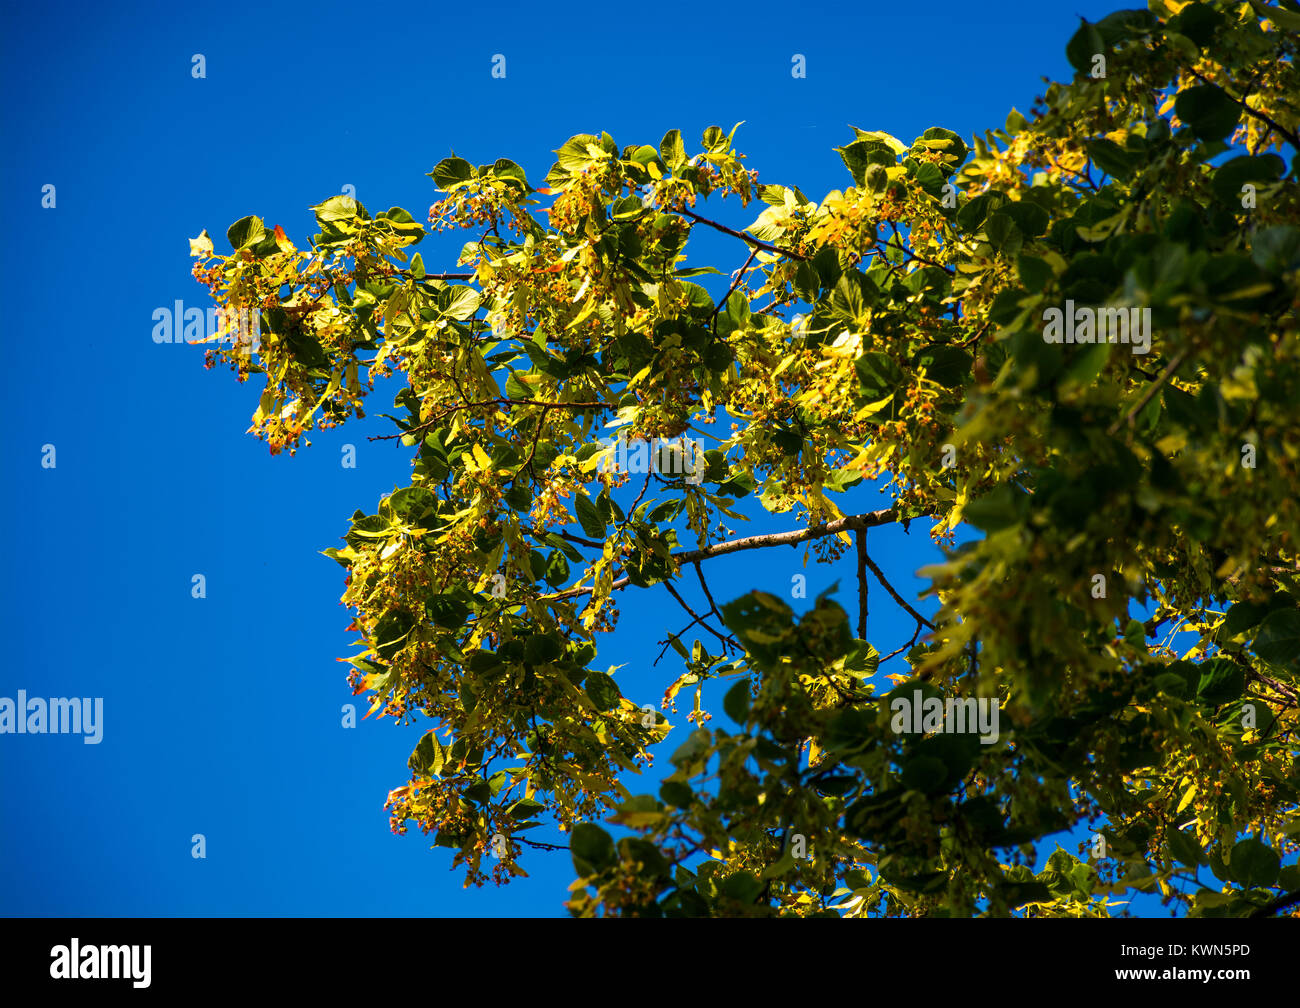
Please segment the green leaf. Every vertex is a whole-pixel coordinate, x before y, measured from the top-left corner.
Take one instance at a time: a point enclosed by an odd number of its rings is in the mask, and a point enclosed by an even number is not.
[[[897,166],[897,152],[886,143],[872,138],[860,138],[845,146],[836,149],[854,180],[855,186],[862,188],[867,186],[867,176],[872,166],[882,170]]]
[[[880,655],[874,646],[865,641],[855,640],[851,649],[845,659],[844,667],[846,671],[855,672],[867,678],[875,675],[880,663]]]
[[[704,729],[696,729],[670,757],[670,762],[675,766],[690,764],[708,751],[712,741],[710,733]]]
[[[388,498],[388,504],[394,515],[403,521],[412,524],[433,511],[436,505],[436,498],[430,490],[422,486],[412,486],[396,490]]]
[[[564,651],[563,645],[552,636],[542,633],[537,633],[529,636],[525,641],[523,651],[524,661],[532,665],[539,665],[551,663],[560,658]]]
[[[1240,841],[1233,847],[1229,861],[1229,869],[1234,880],[1249,888],[1257,887],[1264,888],[1273,886],[1277,880],[1280,867],[1280,859],[1277,853],[1257,839],[1249,838]]]
[[[408,761],[408,766],[418,773],[439,776],[446,762],[446,751],[440,744],[434,731],[430,729],[420,740]]]
[[[1113,45],[1125,39],[1139,37],[1152,31],[1156,25],[1156,19],[1149,10],[1141,9],[1118,10],[1102,18],[1096,26],[1106,43]]]
[[[1092,161],[1106,174],[1121,180],[1128,179],[1138,165],[1140,158],[1136,152],[1127,150],[1111,140],[1105,138],[1089,139],[1085,144],[1085,148]]]
[[[912,364],[917,367],[925,366],[928,378],[949,389],[956,389],[964,386],[971,377],[973,362],[972,356],[965,350],[949,345],[940,345],[921,348],[913,358]]]
[[[1080,26],[1066,46],[1066,56],[1071,65],[1081,73],[1088,72],[1092,67],[1095,55],[1105,54],[1106,48],[1101,34],[1094,25],[1081,18]]]
[[[1225,658],[1217,658],[1203,663],[1199,666],[1201,673],[1197,689],[1197,697],[1205,703],[1216,706],[1241,696],[1245,686],[1244,670],[1232,660]]]
[[[939,167],[944,177],[951,176],[966,159],[969,150],[960,135],[951,130],[940,127],[930,127],[912,145],[911,151],[914,155],[919,149],[939,154]]]
[[[1219,87],[1213,84],[1203,84],[1186,89],[1178,93],[1175,104],[1175,111],[1179,119],[1186,123],[1199,139],[1207,141],[1225,140],[1234,129],[1241,113],[1241,107]]]
[[[872,280],[860,272],[852,271],[844,274],[840,277],[825,304],[830,316],[853,327],[864,327],[869,323],[871,306],[878,300],[879,292]]]
[[[1027,238],[1037,237],[1046,231],[1050,223],[1048,211],[1036,203],[1029,200],[1018,200],[1004,204],[996,211],[1011,218],[1023,235]]]
[[[575,509],[578,520],[585,533],[593,539],[603,539],[606,534],[606,525],[590,498],[582,494],[576,494]]]
[[[1275,154],[1268,153],[1256,156],[1243,155],[1224,162],[1215,169],[1212,186],[1218,197],[1235,208],[1240,208],[1244,185],[1249,183],[1257,186],[1270,184],[1282,177],[1285,172],[1285,162]],[[1256,235],[1256,247],[1259,240]]]
[[[725,713],[739,724],[744,725],[748,719],[751,698],[750,693],[750,686],[748,680],[744,679],[732,686],[725,695],[723,705]]]
[[[547,555],[544,579],[553,587],[558,588],[567,582],[571,571],[563,550],[553,550]]]
[[[1225,615],[1221,631],[1229,637],[1233,637],[1257,626],[1267,613],[1267,606],[1254,604],[1247,602],[1239,602],[1231,606]]]
[[[473,317],[478,310],[481,302],[480,292],[471,286],[455,285],[438,292],[436,300],[439,311],[446,317],[461,321],[466,321]]]
[[[345,221],[354,221],[358,219],[367,219],[368,215],[362,205],[352,197],[340,194],[330,198],[312,208],[318,223],[323,229],[328,230],[330,226]]]
[[[227,237],[232,249],[236,250],[256,244],[264,239],[267,233],[264,225],[261,219],[255,216],[247,216],[237,221],[231,225],[227,232]]]
[[[557,166],[561,174],[570,176],[577,174],[593,162],[593,158],[589,148],[600,146],[600,138],[586,134],[580,134],[572,137],[557,150]],[[549,174],[548,183],[555,181]]]
[[[440,189],[446,192],[450,192],[458,186],[471,180],[475,174],[473,166],[467,161],[461,158],[453,156],[440,161],[428,175]]]
[[[893,395],[903,384],[903,375],[900,367],[888,354],[878,351],[867,351],[860,356],[854,365],[859,379],[862,396],[869,402],[875,402]]]
[[[498,158],[491,167],[491,174],[494,178],[508,182],[521,190],[527,191],[531,189],[527,182],[524,170],[515,162],[506,158]]]
[[[942,760],[933,756],[918,756],[908,760],[903,769],[902,780],[904,787],[927,794],[935,794],[944,791],[949,776],[947,767]]]
[[[1167,845],[1171,854],[1181,863],[1193,868],[1208,862],[1199,844],[1192,834],[1182,831],[1172,825],[1167,829],[1166,836]]]
[[[426,601],[426,605],[433,619],[436,624],[447,629],[458,630],[465,624],[470,611],[469,607],[459,595],[452,593],[442,593],[429,596]]]
[[[1030,293],[1041,293],[1054,278],[1055,274],[1047,261],[1037,257],[1021,254],[1017,260],[1017,267],[1021,282]]]
[[[1168,23],[1167,30],[1178,33],[1188,38],[1197,46],[1203,48],[1211,42],[1215,33],[1223,22],[1223,15],[1208,4],[1199,2],[1192,2],[1183,7]]]
[[[981,228],[990,213],[1010,202],[1004,192],[994,189],[979,195],[961,205],[957,215],[958,226],[965,231],[976,232]]]
[[[605,830],[593,823],[579,823],[573,828],[570,844],[572,858],[575,870],[579,876],[590,876],[605,868],[612,866],[617,861],[613,840]]]
[[[593,671],[588,674],[585,686],[585,690],[598,710],[603,712],[618,709],[621,692],[612,677],[605,673],[597,671]]]
[[[982,496],[971,501],[964,510],[963,515],[964,520],[986,532],[995,532],[1021,523],[1027,511],[1028,505],[1024,494],[1007,484],[1001,484]]]
[[[764,883],[752,873],[747,871],[741,871],[726,878],[721,884],[721,889],[726,896],[743,904],[750,904],[755,902],[762,892]]]
[[[376,623],[374,631],[375,650],[383,660],[388,661],[405,645],[407,636],[416,622],[409,613],[399,610],[390,610]]]
[[[676,129],[672,129],[665,134],[661,142],[659,149],[661,157],[672,171],[677,172],[687,159],[680,131]]]
[[[659,793],[662,800],[667,804],[680,808],[690,808],[694,803],[695,798],[694,793],[689,786],[680,782],[672,781],[667,781],[661,785]]]
[[[1253,648],[1260,658],[1273,665],[1300,671],[1300,609],[1277,609],[1265,618],[1254,639]]]
[[[1278,225],[1260,230],[1254,235],[1252,245],[1252,258],[1261,268],[1274,273],[1288,272],[1300,268],[1300,229],[1284,225]]]
[[[347,544],[355,550],[367,545],[373,547],[378,539],[387,538],[391,530],[391,525],[387,518],[377,515],[373,516],[363,516],[355,520],[350,530],[345,537]]]
[[[517,822],[533,819],[546,808],[543,804],[531,798],[522,798],[507,809],[508,814]]]

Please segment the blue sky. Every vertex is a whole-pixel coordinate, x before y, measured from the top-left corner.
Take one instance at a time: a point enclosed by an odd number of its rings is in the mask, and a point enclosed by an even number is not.
[[[104,697],[104,736],[97,746],[70,735],[0,736],[0,914],[68,916],[399,915],[434,916],[561,915],[572,870],[566,854],[527,853],[528,878],[501,889],[462,890],[462,875],[417,832],[392,836],[382,805],[424,728],[369,721],[343,729],[340,706],[353,701],[338,657],[352,652],[340,567],[317,552],[338,542],[352,513],[408,481],[409,453],[396,442],[366,442],[385,421],[327,432],[295,457],[273,456],[246,432],[259,390],[202,367],[202,349],[152,342],[155,308],[211,303],[189,274],[188,240],[206,227],[219,243],[233,220],[256,213],[301,244],[316,230],[308,207],[351,185],[372,213],[398,204],[423,221],[436,192],[425,173],[452,150],[477,164],[509,156],[540,186],[557,146],[574,133],[609,131],[620,145],[657,142],[672,127],[694,142],[706,126],[744,122],[735,141],[764,181],[798,185],[811,199],[851,183],[834,148],[852,137],[849,124],[910,139],[936,124],[968,135],[1001,124],[1012,105],[1027,110],[1046,76],[1069,77],[1063,48],[1082,15],[1096,21],[1117,2],[792,6],[765,1],[739,6],[337,4],[7,4],[0,21],[4,201],[2,425],[7,553],[0,599],[10,629],[0,695]],[[627,592],[618,640],[602,645],[628,696],[654,702],[677,671],[672,659],[647,667],[664,634],[665,591]],[[711,563],[710,582],[721,603],[755,586],[786,596],[803,551],[738,554]],[[917,526],[871,532],[872,553],[907,596],[922,585],[909,575],[932,557],[926,534]],[[876,591],[869,637],[884,652],[911,636],[911,621]],[[839,579],[845,608],[853,607],[853,554],[832,566],[808,565],[808,600]],[[741,265],[743,247],[713,234],[692,244],[693,264]],[[422,244],[425,265],[452,264],[460,238]],[[736,227],[750,223],[761,207],[716,211]],[[342,444],[358,446],[357,468],[341,468]],[[761,515],[744,533],[790,527]],[[192,834],[206,836],[207,858],[191,858]],[[191,598],[192,575],[206,577],[207,598]],[[793,54],[806,57],[807,78],[791,77]],[[506,56],[506,79],[491,77],[493,55]],[[207,78],[191,77],[193,55],[205,56]],[[45,444],[55,445],[57,467],[41,467]],[[865,490],[844,508],[878,506]],[[55,185],[55,208],[41,207],[44,185]],[[662,749],[661,767],[683,734],[676,731]]]

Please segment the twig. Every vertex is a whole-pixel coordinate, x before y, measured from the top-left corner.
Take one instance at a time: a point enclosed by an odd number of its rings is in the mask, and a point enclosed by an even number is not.
[[[864,547],[862,551],[861,558],[897,603],[903,608],[919,623],[933,630],[934,626],[930,621],[920,614],[907,602],[901,596],[893,587],[885,577],[882,571],[866,553]]]
[[[1190,348],[1185,348],[1173,358],[1160,375],[1151,385],[1143,396],[1124,418],[1116,421],[1107,431],[1107,436],[1113,436],[1124,425],[1131,424],[1138,413],[1145,407],[1178,367],[1183,363],[1190,353]]]
[[[368,441],[390,440],[415,434],[426,430],[451,414],[457,411],[491,405],[530,405],[543,407],[543,419],[546,411],[559,408],[588,409],[597,409],[612,408],[613,404],[605,402],[551,402],[529,399],[496,398],[482,401],[466,402],[443,411],[423,422],[392,435],[370,436]],[[534,452],[536,445],[536,434],[534,440]],[[531,453],[528,460],[531,464]]]
[[[1237,98],[1227,92],[1223,86],[1209,80],[1200,73],[1194,69],[1190,69],[1191,74],[1204,83],[1217,87],[1235,103],[1242,107],[1246,113],[1269,126],[1283,136],[1296,150],[1300,152],[1300,137],[1294,132],[1283,127],[1268,115],[1251,107],[1242,99]]]
[[[716,319],[722,308],[740,283],[746,271],[758,252],[758,247],[753,247],[749,255],[740,269],[735,272],[735,278],[722,298],[716,304],[710,320],[710,329],[716,336]]]
[[[877,669],[886,662],[912,647],[918,639],[923,624],[919,619],[912,637],[907,644],[901,646],[881,659],[877,666]]]
[[[729,643],[738,644],[738,642],[730,641],[727,637],[715,630],[705,622],[705,618],[698,615],[694,611],[672,585],[671,581],[665,581],[664,585],[670,593],[694,620],[693,625],[698,624],[718,638],[725,648]]]
[[[511,839],[534,848],[550,851],[565,850],[570,850],[568,845],[553,844],[545,842],[534,841],[521,837],[511,837]]]
[[[782,248],[760,240],[697,214],[682,207],[664,207],[665,211],[669,212],[678,213],[691,219],[742,240],[756,249],[760,249],[801,261],[806,261],[809,257],[791,250]]]
[[[866,548],[866,530],[856,532],[855,541],[857,557],[857,573],[859,596],[859,608],[858,639],[866,640],[868,616],[868,598],[867,565],[869,561]]]

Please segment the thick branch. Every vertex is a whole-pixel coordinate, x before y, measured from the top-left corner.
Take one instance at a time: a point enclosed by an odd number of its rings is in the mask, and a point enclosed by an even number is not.
[[[1249,917],[1266,917],[1271,916],[1279,911],[1300,903],[1300,889],[1283,895],[1263,905],[1251,913]]]
[[[783,545],[794,545],[812,539],[894,523],[901,520],[893,507],[857,515],[852,515],[806,528],[787,532],[752,536],[720,543],[697,550],[672,555],[680,563],[687,563],[744,550]]]
[[[852,515],[806,528],[779,533],[752,536],[723,542],[701,549],[675,553],[671,557],[680,564],[692,563],[740,551],[786,545],[793,545],[813,539],[870,528],[902,521],[893,507],[857,515]],[[581,587],[539,597],[539,601],[556,601],[590,594],[595,590],[591,587]],[[631,582],[625,577],[612,582],[611,590],[619,590]]]

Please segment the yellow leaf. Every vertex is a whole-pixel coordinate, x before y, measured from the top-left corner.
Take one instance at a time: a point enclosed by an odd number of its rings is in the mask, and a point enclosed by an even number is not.
[[[957,496],[954,507],[946,523],[947,528],[955,528],[960,522],[965,507],[969,500],[969,486],[963,486]]]
[[[854,416],[855,421],[861,420],[878,412],[887,406],[893,400],[894,396],[891,392],[891,395],[875,402],[869,403],[862,407]]]
[[[279,224],[274,229],[274,236],[276,244],[280,251],[284,253],[290,253],[295,251],[295,247],[288,239],[283,229]]]
[[[197,238],[189,239],[191,256],[209,256],[213,254],[214,246],[208,233],[205,228]]]
[[[582,308],[574,318],[567,324],[566,328],[572,328],[578,325],[591,315],[597,306],[597,302],[595,298],[586,300]]]

